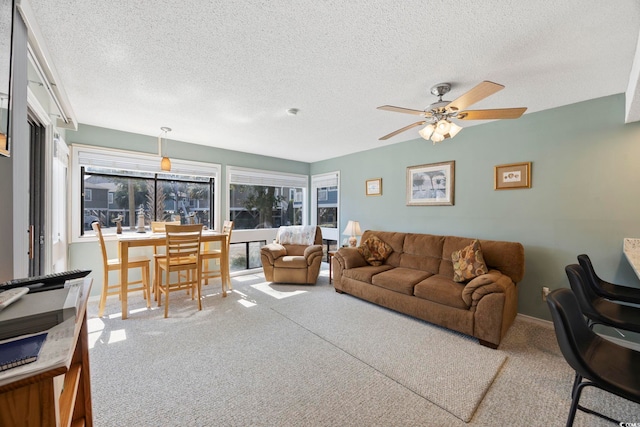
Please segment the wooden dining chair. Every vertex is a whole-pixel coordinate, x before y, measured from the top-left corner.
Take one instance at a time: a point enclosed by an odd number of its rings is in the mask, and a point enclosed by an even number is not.
[[[162,244],[153,246],[154,268],[154,275],[152,285],[152,290],[156,300],[158,299],[157,286],[158,288],[158,279],[160,272],[157,260],[166,256],[164,252],[165,244]],[[151,229],[152,233],[165,233],[166,229],[165,228],[167,224],[172,225],[181,225],[180,219],[176,221],[151,221]]]
[[[114,295],[118,295],[121,299],[121,283],[109,284],[109,271],[119,271],[121,268],[121,262],[119,258],[113,259],[108,258],[106,247],[100,224],[97,222],[93,222],[92,227],[98,239],[101,248],[103,263],[103,283],[99,305],[99,317],[103,317],[107,296]],[[149,282],[150,272],[150,259],[145,256],[128,257],[128,270],[139,268],[141,269],[141,280],[127,283],[127,292],[133,292],[142,290],[147,303],[147,308],[150,308],[150,286]]]
[[[160,273],[158,277],[158,306],[162,305],[162,295],[165,294],[165,303],[164,318],[168,317],[169,303],[169,294],[174,291],[183,290],[190,290],[192,300],[197,293],[198,303],[198,309],[202,310],[201,297],[200,250],[202,225],[166,225],[166,257],[156,259]],[[176,272],[177,281],[172,283],[170,277],[172,272]],[[183,282],[182,271],[187,273]],[[165,272],[163,281],[162,271]]]
[[[227,297],[227,290],[231,290],[231,284],[229,276],[229,263],[223,263],[223,253],[229,254],[230,243],[233,226],[233,221],[225,220],[223,225],[222,232],[227,235],[225,243],[226,247],[214,248],[212,246],[214,242],[204,242],[204,248],[201,252],[201,257],[202,263],[201,268],[202,272],[201,274],[206,286],[210,278],[214,278],[221,277],[222,287],[222,293],[223,297]],[[219,268],[211,269],[210,262],[213,260],[218,260]]]

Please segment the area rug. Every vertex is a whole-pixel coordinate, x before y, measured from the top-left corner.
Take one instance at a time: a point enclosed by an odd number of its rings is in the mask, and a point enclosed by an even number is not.
[[[481,346],[476,339],[406,316],[345,294],[340,295],[334,292],[309,292],[271,307],[275,311],[344,351],[462,420],[469,422],[505,361],[507,356],[500,351]]]

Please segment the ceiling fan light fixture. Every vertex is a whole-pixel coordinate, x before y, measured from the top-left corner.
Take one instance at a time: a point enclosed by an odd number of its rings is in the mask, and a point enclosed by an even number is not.
[[[456,136],[462,129],[462,127],[452,122],[450,124],[449,134],[450,138],[452,138]]]
[[[446,137],[436,132],[435,131],[431,137],[432,142],[433,140],[434,145],[438,142],[442,142],[445,138]]]
[[[451,122],[446,119],[443,118],[437,122],[436,127],[437,133],[442,134],[440,135],[445,135],[450,132],[449,131],[451,127]]]
[[[418,132],[423,139],[428,140],[429,140],[435,129],[435,125],[433,124],[429,124],[426,126]]]

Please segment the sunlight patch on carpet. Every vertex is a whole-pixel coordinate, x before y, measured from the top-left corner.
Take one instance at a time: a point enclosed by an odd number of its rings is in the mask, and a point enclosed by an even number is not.
[[[262,282],[264,283],[255,284],[251,285],[251,287],[264,293],[274,298],[278,299],[282,299],[302,294],[307,293],[307,291],[301,290],[291,291],[285,292],[276,290],[272,288],[270,282]]]

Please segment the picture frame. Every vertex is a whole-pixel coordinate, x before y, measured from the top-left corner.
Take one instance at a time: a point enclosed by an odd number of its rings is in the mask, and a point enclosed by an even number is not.
[[[498,165],[494,167],[494,190],[522,189],[531,188],[531,162],[520,162],[522,163],[517,163]]]
[[[382,195],[382,178],[373,178],[375,179],[370,179],[366,180],[366,196],[378,196]]]
[[[407,167],[406,174],[406,206],[435,206],[454,205],[455,173],[455,161],[449,161],[437,163],[420,165]]]

